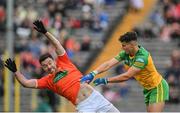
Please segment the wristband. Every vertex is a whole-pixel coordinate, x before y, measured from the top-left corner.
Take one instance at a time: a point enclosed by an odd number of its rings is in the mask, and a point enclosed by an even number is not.
[[[93,72],[92,70],[93,76],[94,76],[98,74],[98,72],[99,71],[95,70]]]

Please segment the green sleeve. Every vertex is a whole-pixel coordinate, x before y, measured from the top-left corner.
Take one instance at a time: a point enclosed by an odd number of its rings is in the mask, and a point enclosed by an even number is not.
[[[133,65],[133,66],[137,68],[144,69],[148,62],[148,58],[145,56],[139,56],[141,57],[137,57],[134,62]]]
[[[125,59],[125,55],[126,55],[125,51],[121,51],[118,55],[113,58],[117,59],[119,62]]]

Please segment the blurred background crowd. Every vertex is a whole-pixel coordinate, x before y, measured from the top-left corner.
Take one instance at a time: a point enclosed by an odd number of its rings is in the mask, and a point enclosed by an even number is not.
[[[85,73],[88,68],[109,40],[110,36],[115,28],[128,13],[137,14],[143,10],[145,4],[145,0],[26,0],[15,0],[13,14],[13,34],[15,38],[14,43],[14,52],[19,55],[21,71],[25,74],[27,78],[41,78],[44,72],[40,69],[40,65],[38,61],[39,56],[46,52],[50,52],[55,58],[54,49],[50,43],[38,33],[33,30],[33,21],[37,19],[41,19],[49,31],[55,35],[65,48],[70,58],[77,67],[84,73]],[[180,0],[157,0],[155,5],[150,14],[146,17],[144,23],[133,27],[133,30],[137,32],[141,42],[152,54],[157,67],[168,82],[170,86],[170,100],[167,102],[171,105],[180,104],[180,30]],[[133,79],[129,81],[102,87],[102,92],[106,98],[119,107],[120,111],[124,108],[118,103],[129,103],[137,94],[132,91],[137,90],[139,94],[138,87],[134,89],[134,84]],[[35,109],[27,108],[24,110],[39,111],[58,111],[59,104],[62,104],[58,96],[50,91],[42,90],[44,91],[38,91],[38,105]],[[0,0],[0,56],[5,55],[6,25],[6,0]],[[0,100],[3,100],[4,93],[4,88],[3,84],[4,80],[4,75],[3,70],[0,70]],[[110,72],[113,76],[123,72],[125,68],[121,65],[119,65]],[[124,110],[124,111],[128,111],[128,107]],[[3,106],[3,101],[0,105]],[[0,111],[4,111],[1,108]]]

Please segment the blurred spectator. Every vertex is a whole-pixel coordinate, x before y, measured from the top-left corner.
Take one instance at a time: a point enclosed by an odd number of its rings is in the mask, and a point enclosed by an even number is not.
[[[172,31],[170,26],[163,26],[161,29],[160,33],[160,37],[162,41],[167,42],[169,42],[171,40],[170,35],[171,31]]]
[[[58,109],[56,108],[60,107],[56,105],[59,105],[60,101],[58,96],[54,93],[51,91],[47,90],[47,95],[49,99],[48,98],[48,103],[51,107],[53,112],[58,112]]]
[[[75,17],[71,16],[69,18],[69,23],[71,27],[71,28],[76,29],[81,28],[82,24],[81,26],[81,21]]]
[[[101,11],[99,15],[99,19],[101,28],[104,30],[106,30],[108,26],[109,20],[109,14],[108,16],[107,12],[103,11]]]
[[[42,16],[42,20],[45,26],[48,27],[50,26],[50,20],[51,22],[50,18],[49,13],[45,11]]]
[[[164,19],[166,23],[162,28],[161,31],[161,38],[164,39],[166,40],[164,41],[170,41],[172,39],[179,39],[180,35],[180,22],[179,24],[180,20],[179,22],[180,18],[180,1],[172,0],[163,0],[163,11]]]
[[[180,102],[179,93],[180,89],[179,91],[180,87],[180,51],[178,50],[173,50],[172,54],[171,55],[171,65],[166,69],[167,71],[165,73],[165,77],[170,87],[170,98],[169,102],[172,103],[178,103]]]
[[[180,24],[179,24],[176,22],[172,24],[172,30],[173,30],[170,35],[172,39],[176,39],[180,40],[179,37],[180,39]],[[179,42],[180,42],[180,41],[179,40]]]
[[[118,91],[120,96],[123,98],[125,98],[128,93],[129,93],[129,90],[130,86],[126,83],[128,82],[121,82],[123,83],[118,83],[118,86],[117,86],[119,90],[120,91]],[[116,75],[120,74],[125,72],[125,67],[121,64],[119,65],[115,68],[115,71]]]
[[[55,17],[56,9],[56,7],[55,2],[48,0],[47,4],[46,2],[48,12],[50,16],[51,17]]]
[[[103,86],[103,91],[102,91],[104,95],[109,101],[114,102],[115,102],[120,99],[120,95],[117,93],[119,92],[113,91],[111,87],[114,87],[112,86],[107,87],[109,86]],[[117,100],[117,98],[118,98],[118,99]]]
[[[59,31],[63,29],[64,27],[64,23],[62,19],[62,15],[60,13],[56,13],[55,18],[55,19],[52,26],[54,29],[54,34],[57,38],[59,34]]]
[[[130,0],[130,10],[134,12],[138,12],[139,11],[144,7],[144,1],[142,0]]]
[[[0,31],[5,31],[5,20],[6,16],[4,6],[0,5]]]
[[[24,18],[22,22],[21,21],[20,26],[19,24],[16,30],[16,34],[17,33],[19,37],[23,38],[27,38],[31,35],[31,31],[30,26],[31,28],[30,24],[31,22],[28,18]]]
[[[125,69],[123,65],[122,64],[118,65],[115,69],[115,72],[116,74],[120,74],[125,72]]]
[[[150,38],[156,37],[160,37],[161,40],[165,42],[168,42],[172,40],[173,39],[178,39],[179,41],[180,35],[180,1],[176,0],[162,0],[158,2],[157,7],[152,13],[150,16],[148,21],[146,21],[144,25],[140,26],[136,26],[134,29],[134,31],[136,31],[138,35],[145,38],[148,37],[152,37]],[[135,3],[135,0],[131,0],[134,1]]]
[[[15,10],[15,18],[14,16],[15,22],[16,27],[17,26],[21,25],[21,24],[25,19],[27,16],[27,10],[24,6],[20,5],[18,5]]]
[[[35,33],[35,32],[30,35],[32,35],[30,41],[28,41],[28,45],[27,43],[28,48],[32,54],[34,59],[38,59],[40,54],[41,54],[42,48],[44,46],[45,46],[43,42],[42,41],[38,39],[37,35]]]
[[[65,5],[67,9],[76,9],[78,6],[79,4],[80,6],[82,1],[76,0],[69,0],[65,2]]]
[[[64,43],[65,47],[66,50],[68,55],[70,58],[71,59],[73,59],[75,52],[80,50],[80,45],[77,41],[77,39],[76,41],[74,37],[70,37],[66,39]]]
[[[179,99],[180,95],[179,87],[175,86],[177,85],[171,84],[170,87],[170,91],[169,95],[170,97],[168,103],[177,104],[179,104],[180,102],[180,97]]]
[[[81,51],[89,51],[91,46],[91,40],[89,36],[87,35],[85,35],[82,40],[81,47]]]
[[[150,16],[150,21],[154,24],[152,25],[156,25],[161,28],[162,27],[165,25],[165,21],[163,17],[163,15],[160,10],[158,10],[156,9]]]
[[[27,9],[27,12],[28,16],[27,14],[28,19],[32,22],[36,19],[37,19],[38,14],[36,10],[35,10],[33,6],[29,6]]]
[[[0,5],[5,6],[6,6],[6,0],[0,0]]]
[[[38,59],[33,56],[32,52],[28,49],[29,50],[27,50],[23,52],[22,51],[20,55],[21,61],[23,65],[24,66],[28,65],[34,67],[35,68],[39,68],[40,66]]]
[[[51,107],[48,103],[48,98],[47,94],[45,90],[41,91],[40,91],[38,96],[40,97],[39,102],[37,108],[33,111],[36,112],[52,112],[52,108]]]
[[[97,32],[101,32],[102,30],[102,28],[100,24],[100,21],[97,15],[95,17],[94,15],[93,22],[91,28],[92,31]]]
[[[67,16],[66,11],[66,5],[65,4],[66,0],[58,0],[60,1],[56,1],[56,12],[60,13],[63,17],[66,17]]]
[[[82,23],[84,27],[90,28],[92,25],[93,21],[92,18],[93,20],[92,16],[93,18],[92,11],[93,9],[91,8],[93,7],[87,4],[84,4],[82,7],[82,18],[81,16],[82,20]]]
[[[116,0],[105,0],[105,4],[109,6],[109,5],[112,6],[115,4]]]

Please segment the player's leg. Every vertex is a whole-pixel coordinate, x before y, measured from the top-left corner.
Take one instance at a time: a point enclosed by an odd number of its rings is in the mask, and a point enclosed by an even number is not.
[[[97,108],[96,112],[120,112],[113,104],[106,99],[103,95],[96,91],[96,102],[95,103],[97,104]]]
[[[147,112],[162,112],[164,108],[165,102],[161,102],[157,103],[153,103],[148,105],[147,108]]]
[[[117,108],[112,105],[108,106],[111,108],[105,112],[117,112],[115,113],[120,112]]]
[[[163,79],[159,85],[155,88],[150,90],[149,102],[147,106],[147,111],[150,112],[162,112],[164,108],[165,104],[165,101],[169,99],[169,87],[166,81]]]

